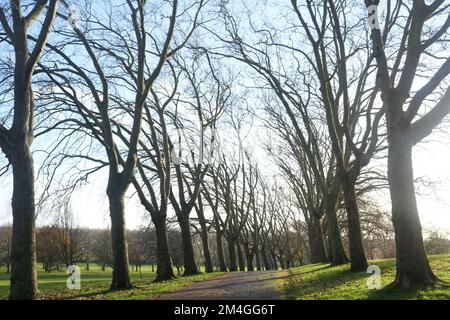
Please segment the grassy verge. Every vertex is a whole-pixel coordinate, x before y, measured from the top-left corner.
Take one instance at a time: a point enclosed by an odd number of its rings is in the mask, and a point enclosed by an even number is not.
[[[88,300],[136,300],[145,299],[189,285],[195,282],[206,280],[222,273],[202,273],[198,275],[186,277],[177,277],[176,279],[159,283],[152,283],[155,277],[155,273],[151,271],[150,265],[142,267],[142,278],[140,273],[136,271],[130,271],[133,287],[131,290],[119,291],[110,291],[109,289],[111,282],[111,269],[103,271],[97,266],[94,265],[90,267],[90,271],[81,270],[81,290],[71,290],[67,289],[66,282],[68,275],[63,271],[57,271],[49,273],[38,271],[39,291],[39,299],[63,299],[68,300],[73,299]],[[0,269],[0,299],[7,299],[9,292],[9,276],[4,269]]]
[[[284,288],[287,299],[321,300],[328,299],[414,299],[429,300],[450,299],[450,286],[437,286],[435,288],[408,290],[397,290],[386,287],[395,279],[395,260],[383,260],[371,261],[370,264],[379,266],[381,270],[381,276],[382,288],[379,290],[367,288],[367,280],[370,275],[364,272],[356,273],[351,273],[348,265],[332,267],[324,264],[318,264],[295,268],[289,270],[290,276]],[[450,255],[429,256],[432,268],[438,277],[450,284]]]

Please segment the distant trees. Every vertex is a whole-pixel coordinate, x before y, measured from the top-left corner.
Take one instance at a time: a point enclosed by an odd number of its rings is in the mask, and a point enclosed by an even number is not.
[[[57,241],[60,257],[67,267],[74,264],[82,259],[84,260],[86,252],[85,243],[87,239],[88,231],[77,226],[74,220],[75,218],[70,203],[65,203],[59,210],[57,214],[55,224],[54,226],[57,233]]]
[[[425,249],[426,253],[430,255],[437,254],[446,254],[450,253],[450,241],[447,233],[441,232],[438,230],[432,230],[427,237],[424,242]]]
[[[112,250],[110,233],[110,229],[86,229],[78,227],[67,228],[56,223],[55,224],[37,228],[36,238],[37,240],[37,262],[42,264],[43,270],[47,272],[64,269],[70,265],[78,265],[82,263],[86,264],[86,272],[90,271],[88,266],[93,263],[99,265],[104,272],[107,267],[113,267]],[[153,228],[145,228],[138,230],[130,230],[128,233],[128,239],[130,250],[130,262],[138,271],[142,266],[154,263],[156,252],[156,247],[155,232]],[[6,266],[8,272],[11,226],[0,226],[0,266]],[[74,241],[73,235],[82,235],[82,241]],[[175,245],[179,245],[179,241],[175,240]]]
[[[0,266],[5,266],[7,271],[5,272],[10,273],[10,269],[11,263],[10,259],[11,249],[12,227],[11,225],[7,225],[5,226],[0,226]]]
[[[180,276],[181,274],[181,270],[184,265],[184,256],[182,242],[181,233],[173,230],[169,230],[168,232],[169,244],[169,248],[173,265],[177,270],[177,275]]]
[[[142,228],[144,229],[130,231],[128,234],[129,254],[130,264],[135,266],[137,271],[139,270],[141,277],[142,277],[141,269],[143,265],[152,264],[155,256],[156,249],[155,242],[156,244],[156,239],[154,230],[149,228]]]
[[[107,267],[112,267],[113,265],[112,248],[110,230],[106,230],[94,230],[91,232],[90,239],[91,244],[90,246],[93,258],[93,262],[97,262],[101,267],[104,272]]]
[[[61,248],[59,240],[59,232],[56,226],[46,226],[41,228],[37,232],[37,261],[41,263],[43,268],[46,272],[50,272],[55,270],[59,270],[61,264],[65,263],[61,258]]]

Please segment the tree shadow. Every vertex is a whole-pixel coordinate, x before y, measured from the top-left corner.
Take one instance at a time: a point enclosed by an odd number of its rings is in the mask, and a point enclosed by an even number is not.
[[[321,291],[347,284],[350,282],[360,281],[368,277],[366,272],[351,272],[349,268],[342,269],[335,269],[334,266],[326,265],[324,267],[290,275],[291,276],[287,289],[287,298],[301,298],[304,296],[311,294],[320,294]],[[318,271],[320,272],[320,276],[304,279],[307,274],[316,272]]]
[[[450,283],[440,280],[433,286],[426,286],[411,288],[410,289],[398,288],[389,285],[381,289],[370,292],[367,299],[372,300],[401,300],[418,299],[419,293],[422,292],[425,296],[429,293],[434,293],[440,290],[446,290],[450,287]],[[442,294],[447,295],[446,292]]]
[[[324,264],[326,265],[321,264],[317,264],[315,265],[311,265],[307,267],[311,267],[311,270],[299,273],[297,274],[302,274],[302,275],[311,273],[326,269],[331,269],[329,268],[337,267],[330,264]],[[319,268],[312,268],[315,266],[322,266]]]

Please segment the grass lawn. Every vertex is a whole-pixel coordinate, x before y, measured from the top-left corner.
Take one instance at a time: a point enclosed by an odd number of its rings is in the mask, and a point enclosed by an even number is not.
[[[181,287],[216,276],[222,273],[202,273],[198,275],[186,277],[178,277],[171,281],[167,281],[160,283],[153,283],[155,276],[155,272],[152,272],[150,266],[142,266],[142,278],[140,278],[140,273],[136,271],[130,271],[131,280],[134,287],[132,290],[118,291],[108,291],[111,283],[112,272],[109,267],[103,272],[98,265],[90,265],[90,271],[84,270],[84,265],[80,265],[81,271],[81,290],[69,290],[66,286],[66,282],[68,275],[63,271],[55,271],[48,274],[38,267],[39,295],[40,299],[103,299],[114,300],[145,299],[165,292],[169,292]],[[7,299],[9,292],[9,276],[4,268],[0,268],[0,299]]]
[[[379,290],[367,288],[367,280],[370,275],[364,272],[356,273],[349,272],[349,265],[333,267],[323,264],[318,264],[295,268],[289,270],[290,276],[288,280],[285,284],[284,290],[288,299],[322,300],[327,299],[416,299],[426,300],[450,299],[450,255],[438,255],[429,257],[432,268],[437,276],[443,281],[448,282],[449,286],[438,286],[435,288],[404,291],[392,289],[386,287],[395,279],[395,260],[383,260],[371,261],[370,264],[379,266],[382,272],[381,276],[382,288]]]

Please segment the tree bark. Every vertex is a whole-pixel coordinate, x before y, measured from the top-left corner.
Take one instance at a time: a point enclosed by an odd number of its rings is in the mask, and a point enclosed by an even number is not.
[[[311,263],[315,264],[316,263],[326,263],[328,262],[322,228],[321,222],[319,218],[315,214],[311,214],[308,225],[308,234],[309,246],[311,258]]]
[[[392,206],[392,218],[395,231],[397,271],[395,280],[393,286],[401,288],[408,288],[426,286],[431,286],[438,280],[432,271],[430,266],[424,249],[422,231],[419,215],[416,202],[413,176],[412,153],[412,144],[408,139],[406,133],[397,129],[397,131],[392,130],[389,136],[388,159],[388,174]]]
[[[125,192],[115,192],[108,189],[108,195],[110,207],[111,227],[112,250],[113,258],[113,270],[112,274],[113,278],[112,280],[111,289],[128,289],[132,287],[130,280],[129,271],[128,250],[126,238],[124,203],[124,196]]]
[[[241,247],[238,241],[236,241],[237,254],[239,267],[239,271],[245,271],[245,264],[243,255]]]
[[[366,271],[368,267],[368,263],[366,258],[364,250],[361,230],[359,209],[357,203],[354,182],[349,177],[345,177],[342,182],[345,204],[347,213],[348,225],[349,247],[351,266],[351,271],[353,272]]]
[[[273,270],[278,270],[278,267],[276,255],[274,250],[271,251],[272,259],[272,266]]]
[[[36,261],[35,244],[35,213],[34,190],[34,166],[32,154],[30,149],[26,142],[22,141],[10,154],[9,161],[11,162],[13,170],[13,190],[12,205],[13,217],[11,255],[11,278],[10,299],[19,300],[31,300],[36,299],[37,293],[37,274],[35,265]]]
[[[246,258],[247,266],[247,271],[254,271],[253,261],[254,255],[254,253],[251,253],[248,245],[245,245],[244,248]]]
[[[155,227],[156,235],[156,244],[157,248],[156,253],[157,257],[157,272],[155,282],[173,279],[175,277],[173,271],[169,249],[167,236],[166,219],[166,215],[160,215],[160,216],[152,218]],[[152,266],[153,269],[153,263]]]
[[[344,249],[338,224],[336,210],[337,194],[332,193],[326,196],[325,203],[327,219],[328,237],[329,257],[331,265],[335,266],[345,264],[349,262],[349,260],[346,255]]]
[[[208,242],[208,234],[206,222],[203,211],[202,207],[197,210],[197,214],[199,219],[199,223],[201,228],[200,233],[202,241],[202,247],[204,256],[205,268],[205,272],[210,273],[214,271],[210,252]],[[202,206],[200,200],[198,206]]]
[[[271,268],[268,257],[267,256],[266,248],[265,243],[263,243],[261,249],[261,253],[265,270],[271,270]]]
[[[222,232],[220,229],[216,229],[216,237],[217,253],[218,257],[219,269],[221,272],[225,272],[227,271],[224,254],[223,248],[222,237]]]
[[[230,264],[230,271],[233,272],[237,271],[239,269],[237,269],[236,250],[235,243],[234,239],[228,239],[228,245]]]
[[[185,276],[198,274],[199,272],[195,259],[194,251],[192,243],[192,239],[190,229],[189,215],[184,213],[180,213],[182,214],[177,214],[177,218],[180,226],[182,241],[183,251],[184,273]]]
[[[259,249],[256,245],[255,250],[255,255],[256,265],[257,271],[262,271],[261,259],[260,257],[259,250]]]
[[[283,255],[280,254],[278,258],[279,260],[281,269],[284,270],[286,269],[286,265],[284,261]]]

